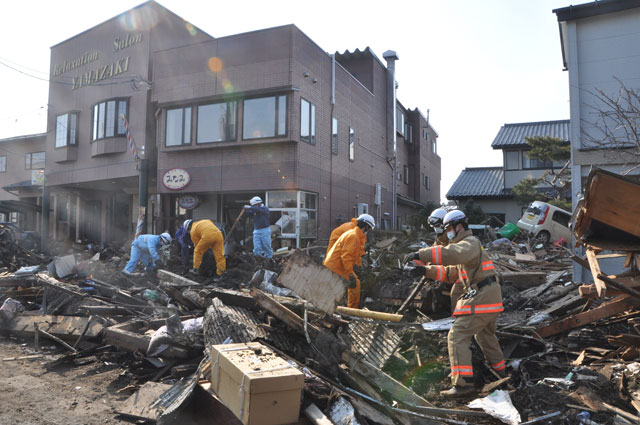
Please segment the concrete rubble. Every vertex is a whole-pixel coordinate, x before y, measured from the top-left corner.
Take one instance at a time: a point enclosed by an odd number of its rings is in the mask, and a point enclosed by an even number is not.
[[[603,213],[598,193],[588,192],[574,215],[576,239],[587,252],[558,244],[541,244],[522,235],[505,240],[489,228],[479,234],[501,277],[505,310],[499,318],[497,333],[508,364],[506,379],[495,377],[478,348],[473,346],[476,396],[459,400],[442,399],[438,391],[449,386],[446,332],[451,323],[446,289],[434,281],[422,281],[419,272],[402,264],[403,256],[422,244],[432,244],[433,235],[415,230],[410,235],[378,232],[369,238],[362,281],[364,309],[374,312],[400,314],[400,322],[340,314],[341,296],[346,291],[341,280],[304,272],[319,267],[325,250],[320,244],[305,250],[281,252],[270,261],[243,251],[229,254],[225,276],[186,276],[175,246],[165,269],[133,277],[119,273],[128,256],[125,250],[76,250],[54,260],[57,278],[47,272],[48,257],[20,248],[0,233],[0,251],[10,253],[0,265],[0,331],[3,336],[33,345],[30,361],[44,362],[38,354],[49,350],[56,360],[46,360],[49,370],[73,367],[75,362],[118,362],[127,372],[119,383],[125,396],[133,396],[115,409],[120,415],[162,423],[179,423],[184,416],[197,423],[241,423],[210,385],[211,369],[219,366],[212,352],[212,346],[259,344],[304,375],[299,424],[413,424],[580,423],[623,424],[640,422],[640,231],[607,219],[626,206],[606,201],[608,210]],[[501,421],[481,410],[468,408],[496,398],[510,401],[509,413]],[[602,273],[597,262],[612,258],[623,259],[624,271],[613,276]],[[595,284],[572,281],[574,262],[592,272]],[[610,174],[591,175],[588,185],[605,184]],[[320,282],[329,282],[332,291],[317,291]],[[39,266],[38,270],[16,273],[24,266]],[[602,235],[616,235],[624,233],[624,239],[603,239]],[[259,349],[253,349],[254,357],[263,355]]]

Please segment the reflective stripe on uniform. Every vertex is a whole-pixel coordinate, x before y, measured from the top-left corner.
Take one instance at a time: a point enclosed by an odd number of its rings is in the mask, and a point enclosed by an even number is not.
[[[460,365],[456,366],[451,366],[452,375],[456,375],[473,376],[473,367],[470,365]]]
[[[436,271],[436,276],[435,280],[440,281],[444,281],[446,277],[446,273],[445,268],[444,266],[437,266],[435,267]]]
[[[502,303],[498,303],[494,304],[479,304],[474,306],[470,305],[463,305],[454,309],[453,316],[461,315],[478,314],[496,313],[501,312],[504,310]]]
[[[494,270],[495,268],[493,263],[490,259],[489,261],[486,261],[481,264],[482,268],[483,271],[490,270]]]
[[[505,366],[505,361],[503,358],[503,360],[495,364],[492,364],[492,368],[497,371],[504,370],[506,365]]]
[[[468,280],[468,275],[466,271],[464,270],[460,270],[459,273],[460,278],[463,279]]]
[[[432,264],[437,265],[441,265],[442,263],[442,255],[441,251],[442,247],[443,246],[439,245],[432,248]]]

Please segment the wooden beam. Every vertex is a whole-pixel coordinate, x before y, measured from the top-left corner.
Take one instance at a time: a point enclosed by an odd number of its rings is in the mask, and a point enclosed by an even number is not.
[[[584,268],[588,270],[590,270],[590,266],[587,260],[574,254],[569,257],[575,262],[582,266]]]
[[[426,276],[425,275],[418,283],[406,299],[398,309],[395,314],[400,314],[407,306],[408,304],[412,302],[420,291],[424,286],[427,280]]]
[[[639,417],[628,412],[624,410],[620,409],[605,402],[602,402],[603,406],[608,410],[612,412],[614,412],[627,419],[632,421],[637,424],[640,423],[640,417]]]
[[[370,318],[378,320],[383,320],[393,322],[400,322],[404,315],[373,311],[351,308],[347,307],[339,306],[336,308],[336,312],[341,314],[353,316],[355,317]]]
[[[590,267],[591,272],[597,289],[597,292],[600,297],[604,297],[606,293],[606,284],[600,279],[598,277],[601,273],[600,267],[597,260],[596,253],[591,249],[587,249],[586,254]]]
[[[533,335],[543,338],[568,331],[575,328],[583,326],[587,324],[613,315],[619,313],[636,306],[634,302],[630,300],[628,294],[614,298],[612,301],[602,304],[598,307],[570,317],[556,321],[536,329]]]
[[[626,286],[624,284],[601,273],[598,276],[599,279],[601,279],[616,289],[629,295],[640,300],[640,292]]]
[[[203,287],[200,283],[163,269],[158,269],[157,276],[161,284],[166,284],[174,286],[190,286]]]

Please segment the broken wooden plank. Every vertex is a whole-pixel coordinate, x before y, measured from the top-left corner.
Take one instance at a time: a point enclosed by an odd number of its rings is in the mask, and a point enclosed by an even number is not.
[[[408,304],[412,302],[420,291],[424,286],[427,280],[426,276],[419,281],[415,287],[396,312],[396,314],[400,314],[407,306]]]
[[[34,336],[34,324],[38,324],[40,329],[69,342],[75,342],[89,321],[87,317],[73,316],[37,315],[30,315],[24,314],[15,318],[12,322],[3,324],[0,321],[0,329],[7,331],[12,334],[20,337],[31,338]],[[96,338],[105,326],[93,320],[86,333],[86,338]]]
[[[556,321],[544,326],[537,328],[533,333],[539,337],[543,338],[570,330],[613,315],[619,313],[636,306],[634,302],[630,300],[628,295],[624,295],[615,298],[611,301],[603,304],[596,308],[573,316]]]
[[[492,391],[511,379],[511,378],[512,377],[508,376],[495,381],[491,382],[483,386],[483,387],[480,392],[482,394],[487,394],[492,392]]]
[[[616,346],[622,346],[626,347],[630,346],[635,347],[640,347],[640,336],[632,334],[623,334],[619,335],[612,336],[612,335],[607,336],[607,339],[610,344]]]
[[[346,282],[344,278],[325,267],[318,264],[309,256],[298,250],[296,250],[288,259],[284,268],[278,277],[277,281],[282,285],[292,290],[295,294],[308,301],[323,311],[328,314],[334,314],[337,303],[344,298],[346,290],[345,286]]]
[[[597,259],[595,251],[591,249],[587,249],[586,252],[587,259],[589,263],[594,282],[596,286],[598,295],[603,298],[606,294],[606,284],[597,276],[601,274],[600,266]]]
[[[382,312],[351,308],[342,306],[336,307],[336,312],[341,314],[348,315],[356,317],[369,318],[379,320],[384,320],[392,322],[400,322],[404,316],[400,314],[395,314]]]
[[[626,411],[611,405],[605,402],[602,402],[603,406],[608,410],[612,412],[616,413],[625,418],[632,421],[637,424],[640,424],[640,417],[637,416]]]
[[[200,283],[163,269],[158,269],[157,276],[161,284],[167,284],[172,286],[183,287],[203,287]]]
[[[143,334],[135,333],[146,324],[140,320],[133,320],[121,324],[109,327],[104,330],[104,337],[106,342],[114,346],[125,349],[132,352],[139,352],[146,353],[151,337]],[[178,347],[172,346],[161,352],[161,357],[184,358],[188,358],[188,350]],[[165,321],[157,321],[162,324]]]
[[[542,312],[542,314],[546,314],[552,316],[560,316],[575,307],[586,302],[579,294],[567,294],[567,295],[551,303],[549,307]]]
[[[304,411],[305,416],[315,425],[333,425],[333,422],[327,417],[322,412],[314,403],[311,403]]]
[[[597,275],[599,279],[601,279],[616,289],[629,295],[639,300],[640,300],[640,292],[637,291],[625,285],[624,284],[601,273]]]
[[[293,329],[303,334],[307,331],[313,337],[317,336],[321,330],[314,325],[309,323],[305,324],[302,318],[295,313],[284,306],[277,301],[269,297],[268,295],[256,288],[253,288],[250,293],[260,305],[286,324]]]
[[[35,332],[39,334],[41,334],[54,341],[58,343],[64,347],[68,350],[74,353],[77,353],[77,350],[73,347],[68,344],[61,339],[43,330],[38,328],[36,324]]]

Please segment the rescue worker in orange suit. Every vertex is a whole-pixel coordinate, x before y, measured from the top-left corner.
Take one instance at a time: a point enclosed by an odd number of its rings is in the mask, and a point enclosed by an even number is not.
[[[323,263],[328,268],[349,281],[350,285],[348,292],[347,306],[351,308],[360,308],[360,283],[357,273],[362,264],[362,257],[365,253],[364,248],[366,241],[366,233],[375,228],[375,222],[372,216],[368,214],[362,214],[356,220],[356,226],[350,230],[343,233],[329,250]]]
[[[469,395],[474,392],[472,358],[470,346],[472,337],[474,337],[494,371],[505,377],[505,363],[503,354],[496,336],[496,325],[499,314],[503,309],[501,290],[496,278],[495,267],[482,248],[480,241],[469,231],[465,213],[454,209],[443,218],[443,225],[451,244],[445,246],[438,246],[422,249],[415,253],[409,255],[410,259],[418,259],[430,264],[426,269],[426,276],[439,281],[451,283],[460,279],[466,292],[458,299],[453,315],[455,319],[448,335],[448,349],[450,361],[453,388],[440,393],[444,396],[453,397]]]
[[[328,256],[329,252],[335,243],[343,233],[356,227],[358,220],[366,214],[363,214],[357,218],[353,218],[348,222],[344,223],[336,228],[331,232],[327,250],[325,256]],[[362,262],[361,263],[361,257],[359,257],[357,265],[361,266]],[[363,242],[362,248],[363,252],[365,244]]]
[[[224,239],[222,234],[219,229],[215,226],[211,220],[200,220],[195,222],[189,219],[182,224],[190,236],[194,246],[193,263],[193,268],[188,271],[192,274],[198,275],[203,256],[208,249],[212,249],[216,261],[217,275],[220,276],[226,269],[226,260],[224,254]]]
[[[446,247],[449,243],[449,239],[444,231],[443,220],[447,212],[444,208],[438,208],[433,211],[428,218],[428,222],[431,227],[434,228],[436,235],[435,241],[433,246],[441,245]],[[452,284],[450,289],[443,291],[443,294],[450,296],[451,308],[451,314],[455,309],[458,298],[464,293],[464,287],[460,281],[457,281]]]

